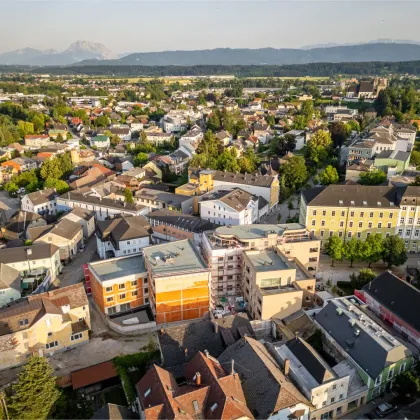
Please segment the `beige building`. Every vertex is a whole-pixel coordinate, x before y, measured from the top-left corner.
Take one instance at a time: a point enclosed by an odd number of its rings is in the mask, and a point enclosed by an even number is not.
[[[278,246],[271,250],[259,250],[245,251],[243,255],[244,263],[243,281],[242,285],[245,302],[248,302],[248,310],[255,319],[267,320],[273,317],[282,319],[298,311],[303,307],[307,307],[312,304],[315,290],[315,279],[297,259],[288,259],[280,250]]]
[[[18,365],[24,364],[31,355],[49,355],[89,341],[90,317],[88,300],[82,283],[31,296],[19,302],[14,303],[7,307],[0,309],[0,370],[9,368]]]
[[[62,218],[82,225],[83,229],[83,235],[85,239],[89,238],[95,231],[95,215],[94,211],[84,209],[77,207],[71,211]]]

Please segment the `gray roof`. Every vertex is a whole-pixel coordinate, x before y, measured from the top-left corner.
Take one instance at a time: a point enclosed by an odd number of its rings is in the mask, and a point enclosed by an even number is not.
[[[143,188],[135,193],[135,198],[142,198],[156,200],[165,203],[166,205],[174,207],[180,209],[183,202],[190,200],[192,197],[187,196],[178,194],[161,191],[147,188]]]
[[[14,263],[24,261],[30,260],[30,261],[42,259],[46,259],[50,258],[54,255],[59,251],[59,247],[52,244],[39,243],[34,245],[15,248],[6,248],[0,249],[0,262],[6,264]]]
[[[80,224],[67,219],[62,219],[58,224],[53,227],[53,229],[48,233],[53,234],[66,239],[71,240],[75,237],[82,228],[82,225]]]
[[[256,272],[264,272],[268,271],[285,270],[290,268],[281,257],[275,252],[270,250],[271,251],[246,251],[245,254],[251,262]]]
[[[290,407],[292,407],[299,403],[310,404],[302,394],[298,390],[284,375],[274,357],[271,355],[263,344],[249,337],[245,337],[228,347],[218,358],[222,366],[230,365],[232,360],[236,361],[234,367],[241,379],[242,385],[246,400],[248,406],[256,418],[268,418],[274,412]]]
[[[392,159],[401,161],[405,162],[406,161],[410,158],[410,152],[406,152],[390,150],[384,150],[376,156],[376,159]]]
[[[202,219],[198,217],[187,214],[180,215],[179,212],[169,210],[165,209],[160,209],[147,214],[146,218],[150,220],[156,220],[162,223],[167,225],[171,225],[184,230],[197,233],[200,233],[207,230],[214,230],[216,227],[216,225],[212,223]]]
[[[21,276],[19,271],[0,262],[0,289],[6,289],[11,288],[20,292],[21,290]]]
[[[20,234],[25,231],[29,224],[37,220],[42,219],[42,217],[36,213],[20,210],[12,215],[5,225],[5,227],[8,231],[13,232]]]
[[[43,235],[51,230],[55,226],[51,225],[47,225],[43,226],[39,226],[28,228],[27,233],[26,231],[27,239],[34,241],[39,238]]]
[[[420,317],[418,311],[420,307],[420,291],[407,282],[402,280],[390,272],[384,272],[377,277],[363,288],[364,293],[369,295],[374,299],[399,318],[420,332]]]
[[[327,304],[316,316],[316,320],[324,329],[350,356],[372,379],[377,378],[384,368],[410,356],[410,351],[403,345],[392,337],[377,324],[361,311],[356,309],[347,299],[335,299]],[[359,320],[361,314],[363,316],[365,323]],[[350,322],[351,318],[355,321],[353,327]],[[339,307],[342,310],[341,315],[338,311]],[[359,331],[358,336],[354,331]],[[352,306],[352,310],[347,309]]]
[[[50,201],[52,201],[59,195],[55,190],[54,188],[49,188],[39,191],[37,191],[27,194],[27,196],[31,201],[34,205],[39,205],[44,204]]]
[[[127,407],[119,405],[108,403],[100,409],[95,412],[91,418],[97,420],[115,420],[136,419],[141,418],[135,413]]]
[[[126,257],[122,257],[109,259],[92,263],[90,263],[90,267],[98,276],[100,281],[104,281],[111,280],[127,276],[133,275],[137,275],[141,274],[146,273],[146,269],[144,264],[144,260],[143,256],[138,254]]]
[[[91,220],[94,217],[95,213],[94,211],[80,208],[81,207],[77,207],[73,209],[68,213],[64,217],[68,216],[68,214],[73,214],[87,221]]]

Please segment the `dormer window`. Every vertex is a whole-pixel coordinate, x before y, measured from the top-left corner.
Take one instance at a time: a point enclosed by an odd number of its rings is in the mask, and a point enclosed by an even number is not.
[[[28,319],[22,319],[24,320],[19,320],[19,326],[22,327],[28,325],[29,322]]]
[[[151,392],[151,387],[149,387],[149,389],[148,387],[144,393],[144,397],[147,397]]]
[[[218,403],[214,403],[210,408],[211,411],[214,412],[218,406]]]

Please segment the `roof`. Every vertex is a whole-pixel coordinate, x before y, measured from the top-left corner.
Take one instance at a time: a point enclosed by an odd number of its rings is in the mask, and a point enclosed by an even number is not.
[[[210,192],[207,194],[207,197],[202,197],[204,201],[211,200],[217,200],[223,203],[234,210],[240,212],[244,211],[250,203],[258,200],[258,197],[238,188],[236,188],[231,191],[225,190],[218,190]]]
[[[59,251],[59,247],[52,244],[37,243],[30,246],[27,246],[10,249],[4,248],[0,250],[0,262],[7,264],[30,260],[30,261],[42,259],[46,259],[50,258],[54,255]]]
[[[79,217],[84,220],[88,221],[92,219],[96,213],[92,210],[83,209],[79,207],[76,207],[69,212],[69,213],[62,217],[64,218],[68,217],[70,215],[75,215]]]
[[[63,219],[48,232],[48,234],[53,234],[62,238],[64,238],[68,240],[72,240],[82,229],[82,225],[67,219]]]
[[[247,404],[256,418],[267,418],[275,412],[287,408],[291,408],[300,403],[310,405],[310,403],[284,375],[275,359],[268,351],[263,344],[249,337],[245,337],[227,348],[218,359],[222,365],[228,364],[233,360],[235,361],[234,370],[239,374],[244,392]]]
[[[16,211],[6,223],[5,226],[6,229],[11,232],[21,233],[26,230],[26,229],[32,222],[44,218],[36,213],[20,210]]]
[[[0,263],[0,289],[7,289],[12,288],[20,293],[21,289],[21,276],[19,271],[11,267],[4,264],[5,263]]]
[[[180,215],[179,212],[169,210],[165,209],[160,209],[147,214],[146,218],[149,220],[156,220],[162,223],[167,225],[171,225],[184,230],[197,233],[200,233],[207,230],[214,230],[216,227],[216,225],[212,223],[195,216],[187,214]]]
[[[192,199],[192,197],[187,196],[179,194],[172,193],[150,188],[143,188],[135,193],[135,197],[138,198],[150,199],[160,201],[164,203],[169,206],[175,207],[181,210],[183,202],[188,201]]]
[[[96,223],[98,233],[101,240],[106,241],[112,240],[118,250],[119,248],[119,242],[139,238],[148,237],[150,236],[149,229],[149,225],[146,218],[143,216],[129,216],[127,217],[115,218],[110,220],[98,221]]]
[[[163,276],[175,273],[183,273],[201,271],[208,271],[207,267],[194,245],[188,238],[187,240],[176,241],[148,247],[143,250],[145,258],[148,262],[151,270],[154,276]]]
[[[44,204],[50,201],[52,201],[59,195],[55,190],[54,188],[49,188],[39,191],[37,191],[27,194],[27,196],[33,204],[34,205],[39,205]]]
[[[371,378],[376,379],[384,368],[408,357],[411,355],[410,351],[403,345],[384,330],[364,313],[356,308],[349,300],[343,298],[330,301],[327,304],[316,316],[316,321],[349,355]],[[364,322],[359,319],[361,314]],[[355,330],[359,331],[356,336]]]
[[[417,310],[420,306],[420,291],[408,283],[402,280],[390,272],[386,271],[378,276],[363,288],[364,293],[370,296],[375,300],[402,320],[420,332],[420,319]]]
[[[118,376],[117,370],[114,366],[112,360],[89,367],[74,371],[71,374],[73,390],[74,390],[101,382]]]
[[[0,309],[0,335],[7,335],[19,331],[26,330],[43,317],[47,313],[63,316],[69,316],[62,309],[63,306],[69,305],[71,309],[88,305],[88,302],[83,283],[78,283],[73,285],[30,296],[21,300],[13,302],[6,306]],[[19,320],[28,319],[27,325],[19,325]],[[12,249],[14,252],[16,249]]]
[[[95,412],[91,418],[97,420],[116,420],[135,419],[139,419],[139,416],[127,407],[119,405],[108,403],[100,409]]]
[[[260,272],[272,271],[289,269],[289,267],[281,257],[275,252],[270,250],[266,251],[245,251],[245,255],[248,257],[252,264],[255,271]]]
[[[97,278],[101,281],[111,280],[131,275],[139,275],[147,272],[144,263],[144,259],[142,255],[133,255],[126,257],[120,257],[103,260],[88,264],[91,270],[92,270],[97,274]]]
[[[28,228],[26,234],[28,239],[32,241],[34,241],[42,236],[46,233],[50,231],[55,226],[51,225],[46,225],[44,226],[40,226],[32,227]]]
[[[327,206],[332,207],[354,207],[377,208],[398,208],[398,201],[397,190],[395,187],[379,186],[342,185],[331,185],[324,188],[313,188],[302,191],[302,195],[306,201],[307,205],[321,207]]]

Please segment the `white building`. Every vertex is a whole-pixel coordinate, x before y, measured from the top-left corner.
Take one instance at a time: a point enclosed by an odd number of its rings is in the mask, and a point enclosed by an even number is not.
[[[74,222],[81,224],[83,228],[83,235],[85,239],[89,238],[93,234],[95,230],[95,212],[77,207],[65,215],[62,219],[67,219]]]
[[[301,150],[306,144],[306,135],[304,130],[292,130],[288,132],[285,134],[295,136],[296,144],[294,151],[295,150]]]
[[[196,150],[199,144],[203,138],[203,133],[200,127],[196,125],[195,124],[192,128],[179,139],[179,147],[185,146],[186,147],[191,150]]]
[[[56,199],[59,195],[54,188],[48,188],[43,190],[34,192],[26,195],[22,198],[21,205],[22,210],[40,214],[41,215],[56,214]]]

